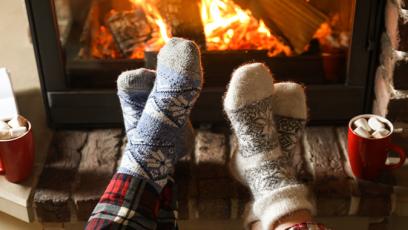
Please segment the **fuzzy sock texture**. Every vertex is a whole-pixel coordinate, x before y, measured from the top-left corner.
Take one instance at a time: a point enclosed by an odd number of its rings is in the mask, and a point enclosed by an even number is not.
[[[134,136],[136,127],[146,103],[148,97],[150,93],[154,83],[155,79],[155,72],[144,68],[134,70],[126,71],[120,74],[117,80],[117,94],[119,98],[120,103],[124,120],[125,131],[129,139],[134,139],[129,137]]]
[[[292,212],[303,209],[310,210],[314,209],[310,201],[307,187],[297,181],[292,165],[292,160],[286,149],[282,151],[280,144],[280,135],[275,127],[274,104],[283,103],[287,108],[280,109],[281,115],[298,115],[303,108],[288,108],[294,105],[288,105],[279,97],[275,97],[276,93],[273,83],[273,78],[267,67],[259,63],[254,63],[249,65],[245,65],[236,70],[233,74],[224,99],[224,108],[233,128],[238,140],[239,150],[233,157],[232,162],[235,166],[240,179],[248,185],[254,197],[253,212],[262,222],[264,229],[274,226],[278,219]],[[288,85],[286,87],[298,89],[296,85]],[[286,111],[292,109],[291,113]],[[286,128],[281,131],[286,132]]]
[[[141,115],[146,104],[147,99],[153,87],[156,76],[156,71],[143,68],[141,68],[134,70],[126,71],[120,74],[117,81],[118,95],[124,119],[125,130],[128,137],[128,149],[132,145],[131,140],[133,140],[134,133]],[[174,143],[178,152],[176,152],[177,159],[179,159],[187,154],[191,153],[193,149],[194,137],[194,130],[189,119],[184,129],[180,131],[179,135],[175,139]]]
[[[300,140],[305,128],[307,116],[307,110],[306,99],[303,87],[299,84],[291,82],[274,83],[275,92],[273,99],[273,106],[274,119],[278,135],[280,147],[284,155],[288,156],[292,163],[292,169],[298,174],[302,171],[302,160],[300,152]]]
[[[118,172],[124,173],[149,179],[159,192],[167,182],[168,175],[172,174],[174,170],[174,165],[177,158],[177,152],[182,152],[181,146],[174,143],[180,141],[180,137],[184,136],[189,124],[189,115],[194,104],[199,95],[203,84],[200,54],[197,46],[194,42],[179,38],[172,38],[160,51],[158,55],[157,70],[157,77],[134,132],[129,138],[130,146],[126,149],[121,163]]]

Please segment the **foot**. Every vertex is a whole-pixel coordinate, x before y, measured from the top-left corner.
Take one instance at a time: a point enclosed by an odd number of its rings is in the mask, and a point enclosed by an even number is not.
[[[125,130],[129,140],[132,140],[139,120],[146,103],[148,97],[150,93],[154,83],[155,79],[155,72],[144,68],[134,70],[126,71],[120,74],[117,80],[117,94],[119,98],[120,103],[123,115]]]
[[[239,148],[239,152],[235,154],[232,160],[239,176],[249,187],[254,197],[254,202],[253,209],[254,213],[261,221],[264,229],[268,229],[276,224],[277,220],[286,215],[295,211],[306,209],[311,211],[314,207],[308,198],[308,191],[307,187],[298,182],[291,164],[290,157],[286,153],[286,151],[282,151],[279,142],[279,135],[275,125],[274,118],[273,108],[275,89],[273,82],[273,78],[269,70],[265,65],[258,63],[253,64],[245,65],[237,69],[233,74],[224,99],[224,108],[233,128],[238,140]]]
[[[300,152],[300,141],[305,128],[307,117],[307,111],[306,98],[303,86],[299,84],[291,82],[274,83],[275,92],[273,98],[273,106],[274,120],[278,134],[279,142],[283,154],[288,157],[288,160],[291,161],[292,167],[294,169],[298,179],[302,178],[303,163]]]
[[[130,137],[129,141],[132,143],[132,147],[127,149],[124,156],[118,171],[136,176],[147,178],[160,191],[167,182],[167,176],[173,173],[174,168],[174,164],[177,158],[176,153],[179,152],[179,144],[174,144],[180,141],[180,136],[184,131],[189,123],[189,115],[201,90],[203,81],[200,56],[198,48],[196,44],[190,41],[179,38],[173,38],[161,49],[158,55],[157,72],[157,78],[154,86],[147,100],[145,107],[136,127],[134,136]]]
[[[156,77],[156,71],[143,68],[141,68],[134,70],[126,71],[120,74],[117,80],[117,91],[123,115],[126,134],[129,140],[128,145],[132,145],[131,141],[134,139],[135,132],[137,125],[155,81]],[[180,145],[175,148],[180,151],[176,153],[177,159],[179,159],[184,156],[191,153],[193,149],[194,137],[194,131],[189,119],[183,131],[181,131],[179,137],[180,141],[176,141],[175,144]]]

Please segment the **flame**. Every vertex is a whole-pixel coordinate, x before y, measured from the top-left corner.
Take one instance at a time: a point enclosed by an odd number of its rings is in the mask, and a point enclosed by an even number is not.
[[[166,24],[159,11],[157,7],[156,8],[157,2],[154,0],[128,0],[136,7],[141,7],[144,11],[146,15],[147,19],[150,23],[150,24],[155,26],[159,33],[155,33],[151,36],[154,37],[148,41],[147,44],[146,49],[149,50],[159,50],[170,38],[170,36]]]
[[[198,3],[200,8],[201,18],[206,39],[206,44],[207,50],[213,51],[226,50],[267,50],[269,56],[274,56],[280,54],[291,55],[291,49],[275,36],[266,25],[264,21],[256,19],[249,10],[245,10],[233,2],[233,0],[202,0]],[[152,32],[149,39],[143,43],[136,46],[131,55],[126,58],[138,59],[142,59],[144,55],[144,51],[157,51],[171,38],[170,30],[157,7],[160,0],[128,0],[131,4],[133,9],[142,9],[145,13],[147,21],[152,28]],[[95,58],[120,58],[121,54],[116,47],[115,42],[109,30],[105,25],[101,25],[98,30],[93,36],[96,38],[91,46],[91,56]],[[115,10],[111,10],[111,13]]]
[[[200,6],[201,14],[201,18],[204,26],[204,30],[206,37],[207,50],[243,50],[247,49],[268,50],[268,55],[273,56],[282,53],[289,56],[291,53],[291,49],[276,38],[270,31],[262,20],[257,20],[249,10],[244,10],[233,2],[232,0],[201,0]]]
[[[95,34],[93,34],[94,37],[90,47],[90,52],[92,57],[100,59],[105,58],[113,58],[111,59],[117,58],[120,56],[118,51],[117,50],[114,45],[113,38],[111,34],[108,29],[104,26],[99,26],[99,30],[95,30]]]

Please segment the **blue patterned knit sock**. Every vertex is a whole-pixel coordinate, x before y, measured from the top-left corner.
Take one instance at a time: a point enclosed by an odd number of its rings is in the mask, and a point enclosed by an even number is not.
[[[144,68],[134,70],[126,71],[120,74],[117,80],[117,93],[120,102],[124,120],[125,130],[129,140],[134,138],[129,138],[130,137],[135,135],[135,131],[145,105],[154,83],[155,79],[155,72]]]
[[[147,101],[149,95],[153,87],[156,76],[156,71],[143,68],[139,68],[139,69],[122,72],[117,80],[118,95],[123,115],[126,134],[128,138],[128,149],[132,145],[132,141],[134,138],[137,125]],[[178,159],[192,152],[194,140],[194,130],[190,121],[190,119],[184,128],[179,134],[180,141],[175,142],[179,151],[176,154]]]
[[[160,51],[158,55],[157,72],[156,80],[137,125],[133,134],[128,137],[131,144],[126,150],[119,168],[118,172],[145,178],[151,181],[156,188],[160,191],[167,182],[168,175],[172,174],[174,170],[174,164],[177,158],[177,152],[182,152],[180,143],[185,133],[186,128],[189,124],[189,115],[194,104],[200,93],[203,81],[202,76],[201,62],[199,50],[195,43],[181,38],[172,38]]]

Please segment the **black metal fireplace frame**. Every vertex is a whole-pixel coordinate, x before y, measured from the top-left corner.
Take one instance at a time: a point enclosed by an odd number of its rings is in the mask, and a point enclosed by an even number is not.
[[[26,0],[26,5],[36,57],[43,95],[48,116],[49,125],[56,128],[65,127],[106,127],[119,126],[122,122],[119,104],[115,90],[97,89],[81,89],[70,87],[70,83],[66,77],[65,66],[67,62],[64,55],[64,51],[60,43],[53,0]],[[357,114],[370,111],[372,100],[372,92],[375,66],[377,65],[380,34],[383,29],[383,14],[385,1],[356,0],[354,24],[346,73],[346,79],[344,84],[317,85],[308,85],[306,90],[312,123],[324,123],[343,122]],[[224,118],[221,99],[226,87],[219,85],[205,88],[192,114],[193,122],[222,122]],[[135,65],[135,61],[120,62],[126,66]],[[102,65],[103,63],[94,62],[95,65]]]

